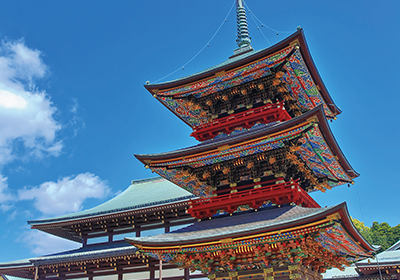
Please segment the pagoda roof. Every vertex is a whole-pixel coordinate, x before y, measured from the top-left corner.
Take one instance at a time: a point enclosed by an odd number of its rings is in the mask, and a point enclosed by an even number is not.
[[[235,214],[232,216],[219,217],[199,222],[185,228],[169,233],[154,236],[131,238],[125,238],[126,241],[140,249],[150,252],[160,251],[174,253],[180,251],[191,252],[195,252],[195,248],[203,246],[223,246],[222,240],[240,241],[249,238],[261,238],[261,236],[266,234],[270,238],[274,238],[278,240],[290,239],[293,231],[300,230],[305,233],[307,227],[318,228],[318,222],[335,221],[332,233],[328,229],[317,238],[319,242],[323,243],[326,247],[345,254],[354,255],[367,256],[367,252],[375,251],[375,247],[369,244],[356,229],[350,219],[345,202],[335,206],[323,208],[306,208],[299,206],[288,206],[272,208],[267,208],[261,211]],[[336,236],[341,234],[343,239],[338,243],[347,246],[347,251],[335,241],[331,242],[332,235]],[[339,219],[342,223],[338,223]]]
[[[351,182],[353,178],[360,176],[350,165],[337,143],[328,125],[322,106],[321,105],[300,116],[284,122],[265,125],[259,125],[247,130],[235,132],[227,136],[214,140],[207,140],[200,144],[190,147],[170,152],[148,155],[135,155],[140,161],[151,168],[155,172],[182,187],[194,193],[199,196],[206,197],[211,194],[206,190],[207,186],[203,185],[199,193],[193,191],[193,186],[177,179],[175,175],[178,167],[187,165],[195,168],[201,166],[207,165],[222,161],[268,150],[279,148],[285,146],[284,142],[304,132],[310,133],[301,145],[302,149],[300,153],[303,159],[316,174],[338,180],[333,186]]]
[[[63,227],[79,223],[95,221],[101,219],[105,219],[109,217],[119,216],[139,211],[143,212],[155,207],[168,207],[176,204],[187,203],[187,201],[195,196],[177,186],[161,177],[152,178],[132,181],[132,184],[122,193],[108,201],[100,205],[87,210],[47,219],[28,221],[28,224],[34,228],[60,237],[79,242],[81,241],[81,237],[76,236],[73,232],[68,231]]]
[[[270,69],[285,61],[287,55],[294,51],[294,60],[289,62],[292,73],[284,79],[295,80],[291,86],[292,90],[296,90],[296,95],[302,107],[306,109],[311,109],[321,104],[324,105],[326,116],[333,117],[341,113],[341,110],[335,105],[324,84],[315,66],[308,48],[302,28],[290,36],[271,47],[256,51],[251,51],[231,58],[219,64],[189,76],[163,83],[145,85],[145,88],[162,103],[191,127],[196,126],[203,122],[202,118],[196,110],[189,110],[177,102],[175,98],[182,98],[192,95],[197,98],[205,96],[231,87],[257,79],[261,77],[267,76],[271,73]],[[300,47],[299,50],[294,50],[296,45]]]

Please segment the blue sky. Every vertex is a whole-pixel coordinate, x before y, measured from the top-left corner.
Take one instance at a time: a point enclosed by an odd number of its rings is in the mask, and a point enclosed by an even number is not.
[[[222,62],[232,55],[235,48],[235,21],[234,10],[223,22],[234,0],[172,1],[10,1],[0,1],[0,215],[2,223],[0,230],[0,262],[30,257],[80,246],[30,230],[25,221],[45,218],[89,208],[107,200],[125,189],[132,180],[154,176],[132,156],[136,153],[151,153],[168,151],[196,144],[187,126],[153,98],[143,87],[146,81],[153,82],[180,68],[205,46],[223,21],[221,29],[208,46],[189,64],[166,79],[172,79],[187,75]],[[295,32],[298,25],[304,29],[311,54],[330,94],[343,113],[330,125],[338,142],[351,164],[361,175],[350,188],[342,186],[325,193],[314,193],[313,197],[323,206],[347,201],[351,215],[369,225],[374,221],[387,222],[393,226],[400,223],[398,207],[399,130],[398,117],[400,95],[397,78],[400,62],[398,57],[400,5],[398,1],[284,1],[247,0],[250,10],[263,24],[257,24],[249,17],[250,33],[254,49],[266,48]]]

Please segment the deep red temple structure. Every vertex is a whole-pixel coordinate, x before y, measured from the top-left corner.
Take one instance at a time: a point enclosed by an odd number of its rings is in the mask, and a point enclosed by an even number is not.
[[[351,184],[359,174],[349,164],[329,128],[328,120],[334,120],[341,112],[329,94],[316,68],[301,29],[277,44],[257,52],[251,47],[245,11],[241,0],[237,0],[238,47],[227,61],[190,76],[164,83],[145,85],[146,89],[169,110],[193,129],[191,135],[200,141],[198,145],[165,153],[135,156],[148,168],[162,177],[136,181],[123,193],[102,205],[70,215],[28,222],[34,229],[82,243],[80,249],[19,261],[0,264],[0,274],[35,279],[100,279],[105,276],[118,280],[135,279],[192,279],[206,277],[219,280],[248,280],[321,279],[321,273],[331,268],[341,268],[364,258],[370,257],[376,248],[367,242],[353,226],[345,203],[323,208],[308,194],[315,191],[325,191],[344,184]],[[160,235],[143,236],[148,230],[162,230]],[[106,238],[105,242],[91,243],[96,238]],[[173,276],[167,272],[183,269]],[[117,236],[132,236],[121,240]]]
[[[166,153],[136,156],[147,168],[200,198],[190,200],[187,212],[199,221],[195,224],[171,233],[148,237],[125,239],[146,256],[154,257],[193,271],[200,270],[211,279],[321,279],[320,274],[333,267],[339,268],[371,255],[374,249],[354,228],[344,203],[333,207],[322,208],[308,194],[314,191],[325,191],[343,184],[352,184],[358,173],[352,168],[339,147],[328,125],[328,119],[335,119],[341,112],[330,96],[313,62],[302,29],[272,47],[257,52],[251,48],[242,1],[237,1],[238,29],[238,48],[229,60],[196,74],[169,82],[144,86],[153,96],[193,129],[191,136],[202,142],[197,145]]]

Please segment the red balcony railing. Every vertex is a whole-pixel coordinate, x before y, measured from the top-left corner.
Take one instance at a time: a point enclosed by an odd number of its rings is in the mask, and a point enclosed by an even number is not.
[[[258,121],[265,124],[278,121],[285,121],[291,119],[290,115],[287,112],[284,107],[284,102],[278,102],[274,104],[268,104],[264,106],[252,109],[239,113],[234,114],[220,119],[217,119],[211,122],[204,124],[198,126],[193,129],[191,136],[195,137],[198,141],[203,141],[214,138],[216,136],[221,132],[228,134],[234,131],[238,127],[242,127],[248,129],[255,125]]]
[[[249,188],[253,185],[261,185],[261,187],[250,189],[228,194],[220,195],[214,197],[191,200],[189,209],[187,210],[189,214],[198,219],[208,218],[216,214],[218,210],[222,210],[228,213],[233,213],[239,206],[248,204],[253,210],[258,208],[268,201],[274,204],[280,205],[294,202],[296,204],[305,207],[316,208],[320,208],[319,204],[312,199],[299,185],[297,180],[294,181],[286,182],[270,185],[266,185],[262,182],[249,184]]]

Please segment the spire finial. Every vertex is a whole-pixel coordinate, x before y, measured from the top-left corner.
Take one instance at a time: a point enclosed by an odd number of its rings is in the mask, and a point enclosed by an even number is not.
[[[236,41],[239,48],[235,50],[234,51],[234,56],[235,56],[248,51],[253,50],[251,46],[251,39],[249,35],[249,33],[246,12],[243,4],[243,0],[236,0],[236,6],[237,28],[237,39]]]
[[[251,44],[251,40],[249,35],[247,19],[246,13],[245,9],[243,5],[243,0],[236,0],[236,5],[237,25],[237,43],[238,47],[240,47],[247,46]]]

